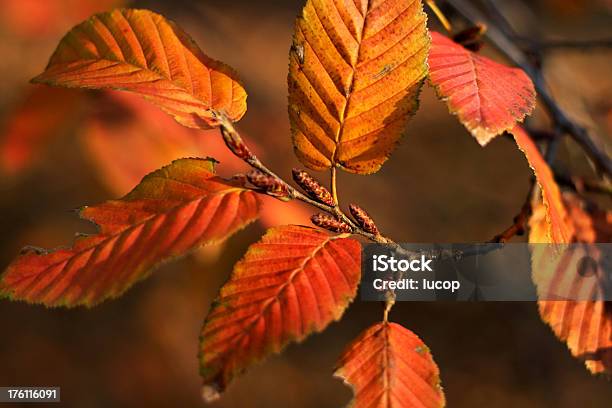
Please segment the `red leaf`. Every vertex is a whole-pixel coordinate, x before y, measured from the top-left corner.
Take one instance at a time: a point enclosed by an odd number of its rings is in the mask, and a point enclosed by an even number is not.
[[[334,375],[342,379],[352,387],[355,395],[351,405],[355,408],[375,407],[432,408],[445,406],[445,398],[440,384],[439,371],[427,347],[415,334],[398,324],[383,322],[370,327],[348,346],[341,357]]]
[[[94,305],[106,299],[119,296],[135,282],[146,277],[154,266],[169,259],[179,256],[200,245],[223,240],[255,219],[257,215],[258,203],[255,194],[233,181],[226,181],[214,176],[214,159],[181,159],[146,176],[134,190],[120,200],[108,201],[99,205],[82,208],[80,216],[99,224],[100,232],[95,235],[78,237],[71,248],[50,251],[27,249],[12,263],[0,278],[0,297],[7,296],[13,299],[54,306]]]
[[[429,77],[439,96],[446,101],[451,113],[457,114],[460,121],[472,134],[483,147],[496,136],[514,127],[517,122],[521,122],[534,110],[536,93],[531,79],[520,69],[505,66],[468,50],[437,32],[431,32],[432,46],[429,57]]]
[[[587,368],[591,372],[612,374],[612,301],[560,301],[544,300],[539,302],[539,309],[542,320],[549,324],[557,337],[566,343],[574,357],[584,360]],[[533,278],[541,295],[552,287],[563,285],[570,285],[571,290],[583,293],[595,293],[602,290],[599,278],[589,280],[582,277],[577,280],[575,275],[579,268],[578,263],[589,257],[597,262],[597,269],[593,271],[596,277],[609,272],[600,249],[588,245],[571,251],[560,251],[550,247],[535,245],[532,250],[532,260]],[[569,211],[568,221],[574,228],[573,242],[583,243],[612,242],[612,211],[605,212],[594,208],[587,212],[583,207],[583,203],[574,196],[566,195],[564,201]],[[535,210],[530,223],[531,228],[529,241],[533,243],[549,242],[544,234],[542,224],[546,223],[544,205],[539,205]]]
[[[204,399],[215,400],[234,377],[252,364],[261,360],[271,353],[278,352],[290,342],[302,340],[313,332],[320,332],[333,321],[339,319],[355,295],[360,277],[360,244],[356,240],[339,236],[331,236],[325,232],[304,226],[282,226],[269,230],[258,243],[252,245],[242,260],[236,264],[230,280],[224,285],[207,318],[202,329],[200,359],[202,376],[204,380]]]

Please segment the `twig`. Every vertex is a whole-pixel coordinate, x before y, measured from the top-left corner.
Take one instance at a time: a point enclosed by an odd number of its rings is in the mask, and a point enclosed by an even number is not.
[[[513,222],[509,227],[502,232],[498,234],[489,241],[491,243],[500,243],[502,244],[507,242],[515,236],[522,236],[525,232],[527,223],[532,213],[532,198],[536,183],[534,178],[532,178],[527,196],[523,204],[519,213],[514,217]]]
[[[248,148],[230,120],[224,114],[217,112],[213,112],[213,116],[217,119],[219,127],[228,148],[239,158],[244,161],[252,167],[286,185],[288,193],[290,198],[299,200],[334,216],[350,226],[354,233],[362,236],[374,242],[385,244],[391,243],[391,240],[379,234],[378,235],[367,232],[360,227],[337,206],[330,206],[312,199],[289,184],[279,176],[265,166]]]
[[[555,181],[562,186],[570,188],[579,193],[586,192],[605,195],[612,196],[612,185],[607,182],[601,182],[597,180],[591,180],[569,176],[564,174],[555,174]]]
[[[595,48],[612,48],[612,39],[577,40],[549,40],[535,41],[529,38],[521,37],[517,37],[518,41],[528,44],[528,47],[536,50],[547,51],[562,49],[568,49],[580,51],[589,51]]]
[[[487,23],[487,18],[474,6],[464,0],[446,0],[456,11],[473,24],[480,23],[486,24],[489,28],[484,35],[504,54],[514,63],[523,69],[532,78],[538,94],[556,125],[565,133],[569,134],[582,148],[592,160],[601,173],[612,178],[612,161],[609,156],[596,145],[585,128],[571,120],[567,114],[561,109],[549,92],[545,84],[541,71],[532,65],[523,51],[509,39],[507,35],[494,25]]]

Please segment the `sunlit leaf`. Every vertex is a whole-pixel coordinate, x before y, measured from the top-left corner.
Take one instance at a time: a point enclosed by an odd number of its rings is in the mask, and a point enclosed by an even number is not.
[[[567,212],[563,204],[561,194],[552,172],[538,148],[530,137],[520,126],[516,126],[511,131],[520,150],[525,154],[530,166],[533,171],[542,194],[543,201],[546,211],[545,215],[547,223],[543,225],[547,239],[543,242],[551,242],[559,244],[570,242],[573,232],[573,224],[567,222]]]
[[[432,357],[428,348],[414,333],[398,324],[383,322],[371,326],[347,347],[340,360],[334,375],[344,380],[353,389],[354,397],[351,406],[355,408],[377,407],[396,408],[427,408],[444,407],[445,399],[440,383],[439,370]]]
[[[222,288],[204,324],[201,335],[200,364],[204,385],[204,396],[206,400],[215,400],[234,377],[252,364],[261,360],[271,353],[278,352],[290,342],[302,340],[313,332],[320,332],[333,321],[339,319],[355,295],[360,277],[360,262],[361,250],[358,241],[340,236],[332,236],[320,230],[301,226],[282,226],[269,230],[258,243],[251,245],[243,259],[235,265],[231,278]]]
[[[436,32],[431,32],[432,44],[429,59],[429,76],[431,84],[435,87],[439,97],[446,101],[450,112],[457,115],[461,123],[468,129],[481,145],[485,145],[495,137],[512,128],[532,112],[535,106],[536,95],[533,83],[523,70],[505,66],[464,48],[450,39]]]
[[[246,110],[246,93],[231,68],[206,56],[180,28],[160,15],[147,10],[118,9],[111,12],[98,14],[73,28],[60,42],[45,71],[32,81],[57,86],[98,89],[105,88],[130,91],[141,95],[159,106],[183,125],[195,128],[206,128],[214,124],[211,120],[211,109],[222,111],[233,120],[241,119]]]
[[[567,301],[543,300],[538,303],[542,320],[549,324],[556,336],[567,344],[573,356],[584,361],[588,370],[594,374],[603,373],[612,374],[612,301]],[[585,283],[590,281],[582,276],[579,280],[575,275],[580,269],[579,263],[591,258],[596,264],[590,272],[596,276],[590,282],[609,282],[609,260],[604,260],[604,255],[598,247],[586,246],[570,251],[556,252],[545,246],[534,246],[532,253],[532,263],[534,281],[538,287],[538,293],[544,292],[554,285],[570,284],[573,292],[588,290],[592,292],[606,290],[599,284],[591,288]],[[573,242],[581,243],[612,243],[612,212],[593,208],[586,211],[582,202],[574,196],[566,195],[564,201],[569,213],[568,222],[572,223],[575,231]],[[543,224],[547,223],[545,215],[547,209],[541,204],[536,207],[530,223],[531,228],[529,241],[533,243],[549,243]]]
[[[430,42],[421,0],[373,1],[309,0],[297,20],[290,57],[289,86],[289,110],[295,151],[301,161],[310,168],[318,170],[339,166],[348,171],[361,174],[373,173],[381,167],[400,139],[410,117],[417,110],[418,94],[427,71],[426,60]]]
[[[101,231],[94,235],[77,237],[71,248],[48,251],[27,247],[0,277],[0,296],[53,306],[94,305],[106,299],[119,296],[135,282],[146,277],[154,266],[162,262],[182,255],[200,245],[223,240],[255,219],[259,205],[254,192],[244,189],[239,182],[222,180],[214,175],[214,159],[181,159],[146,176],[136,188],[120,200],[109,201],[79,210],[81,216],[96,223]]]

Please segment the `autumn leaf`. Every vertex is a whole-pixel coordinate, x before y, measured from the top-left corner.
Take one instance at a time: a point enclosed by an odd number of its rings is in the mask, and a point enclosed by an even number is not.
[[[542,320],[548,324],[558,338],[566,343],[573,356],[584,361],[587,368],[593,374],[603,373],[612,374],[612,301],[588,301],[584,300],[568,301],[543,299],[539,303],[539,310]],[[575,280],[575,274],[580,270],[579,262],[589,258],[595,261],[597,266],[592,272],[596,274],[609,272],[600,249],[590,245],[579,246],[569,251],[558,251],[547,246],[534,245],[532,249],[532,274],[540,295],[546,292],[550,287],[565,284],[571,285],[572,292],[587,290],[594,294],[602,289],[597,283],[593,288],[593,280],[588,287],[588,279]],[[584,209],[584,204],[576,196],[565,194],[564,203],[568,209],[567,223],[571,223],[575,232],[572,242],[589,244],[596,243],[612,243],[612,212],[593,208],[588,211]],[[545,233],[546,211],[545,205],[541,204],[535,208],[530,224],[529,243],[550,243]]]
[[[120,200],[108,201],[96,206],[81,208],[80,216],[99,224],[100,232],[94,235],[77,237],[71,248],[48,251],[28,248],[12,263],[0,278],[0,296],[51,306],[92,306],[106,299],[119,296],[135,282],[148,276],[152,268],[160,263],[184,254],[197,246],[223,240],[255,219],[257,215],[258,203],[255,193],[246,189],[238,182],[225,180],[214,176],[214,159],[181,159],[146,176],[136,188]]]
[[[206,56],[180,28],[160,15],[147,10],[118,9],[110,12],[98,14],[73,28],[61,41],[50,60],[45,72],[32,80],[36,83],[43,83],[55,86],[101,89],[106,88],[134,92],[143,96],[173,116],[180,123],[191,128],[205,128],[215,125],[211,110],[222,111],[232,120],[239,120],[246,111],[246,93],[232,69],[225,65]]]
[[[426,345],[411,331],[395,323],[381,322],[370,327],[348,346],[341,357],[334,375],[342,379],[353,388],[354,396],[351,406],[355,408],[376,407],[428,408],[443,407],[445,403],[445,398],[440,384],[439,371]]]
[[[533,171],[542,194],[542,198],[546,211],[545,215],[547,224],[543,224],[544,232],[546,237],[544,242],[550,242],[559,244],[564,243],[569,243],[574,232],[572,223],[567,223],[567,213],[563,203],[561,193],[550,168],[533,141],[521,126],[515,126],[511,131],[520,150],[525,154],[530,166]]]
[[[468,50],[437,32],[431,32],[432,42],[429,58],[429,78],[439,97],[446,101],[450,112],[457,115],[460,121],[472,134],[482,146],[490,142],[493,138],[514,127],[534,110],[536,95],[533,83],[522,69],[508,67]]]
[[[73,90],[61,89],[53,89],[41,86],[35,86],[28,90],[23,102],[18,105],[9,115],[3,127],[0,137],[0,170],[5,173],[13,175],[26,170],[35,162],[45,148],[52,140],[70,127],[70,123],[81,117],[79,106],[83,103],[83,97]]]
[[[278,352],[290,342],[302,340],[313,332],[320,332],[334,320],[338,320],[355,295],[360,278],[360,261],[361,251],[359,241],[341,236],[332,236],[323,231],[307,227],[290,225],[270,229],[259,242],[251,245],[243,259],[235,265],[231,278],[222,288],[204,324],[201,335],[200,364],[204,385],[204,398],[209,401],[216,399],[234,377],[244,371],[248,366],[261,360],[270,354]]]
[[[390,2],[363,0],[348,1],[334,0],[309,0],[296,23],[291,54],[288,80],[289,90],[289,110],[294,146],[297,156],[307,167],[317,170],[338,166],[350,172],[364,174],[376,172],[386,160],[400,139],[408,121],[418,108],[418,95],[427,71],[426,60],[430,42],[421,0],[401,0]]]
[[[531,249],[532,265],[532,277],[538,289],[540,315],[543,321],[549,324],[558,338],[566,342],[573,356],[585,361],[587,368],[593,373],[612,372],[612,313],[611,302],[581,300],[577,301],[549,300],[549,289],[562,284],[576,285],[574,276],[579,269],[577,263],[586,256],[600,262],[602,255],[598,249],[586,246],[581,249],[563,250],[563,247],[533,245]],[[534,244],[543,243],[559,244],[580,243],[610,242],[612,237],[612,214],[594,210],[591,214],[582,209],[582,205],[575,197],[562,195],[550,169],[534,143],[525,131],[517,126],[512,132],[519,147],[525,154],[535,174],[542,193],[542,200],[536,203],[529,221],[529,242]],[[573,290],[598,290],[592,286],[583,288],[572,287]]]

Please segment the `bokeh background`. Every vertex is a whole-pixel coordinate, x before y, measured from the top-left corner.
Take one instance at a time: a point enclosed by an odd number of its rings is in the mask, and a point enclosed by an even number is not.
[[[69,244],[75,232],[91,232],[95,229],[69,210],[123,195],[146,173],[178,157],[211,155],[221,160],[220,173],[230,175],[245,168],[224,151],[217,133],[187,131],[137,98],[115,93],[67,91],[29,86],[28,79],[41,72],[59,39],[71,26],[93,13],[119,5],[119,0],[0,0],[0,268],[4,268],[25,244],[50,247]],[[306,223],[311,210],[295,205],[284,206],[269,200],[262,221],[231,238],[225,245],[203,249],[163,267],[122,297],[91,309],[54,309],[0,301],[0,385],[39,385],[62,386],[62,407],[202,407],[197,357],[198,334],[209,305],[234,264],[269,225],[291,222]],[[404,242],[475,242],[487,240],[508,226],[521,206],[529,187],[530,169],[510,138],[499,137],[483,150],[428,88],[424,88],[420,111],[408,127],[404,141],[380,172],[368,177],[340,174],[339,189],[342,203],[357,202],[369,210],[385,234]],[[539,319],[535,303],[399,303],[390,317],[417,333],[431,349],[440,369],[449,407],[609,407],[612,402],[612,384],[606,379],[592,377]],[[122,2],[123,4],[151,9],[179,22],[196,40],[206,53],[237,68],[249,93],[249,110],[239,127],[269,165],[285,177],[298,163],[292,152],[286,108],[286,74],[293,21],[302,6],[302,0],[170,0]],[[335,362],[346,344],[381,316],[381,305],[356,300],[339,323],[247,371],[213,407],[339,407],[350,401],[351,390],[330,375]],[[612,129],[612,53],[605,49],[554,50],[546,54],[544,72],[559,102],[606,143]],[[612,32],[612,5],[606,0],[541,0],[537,1],[500,1],[504,13],[524,36],[569,39],[611,38]],[[562,165],[573,171],[589,172],[584,156],[570,142],[561,148]],[[532,126],[547,126],[547,116],[538,110]],[[485,54],[498,58],[493,49],[485,48]],[[433,17],[429,26],[440,29]]]

